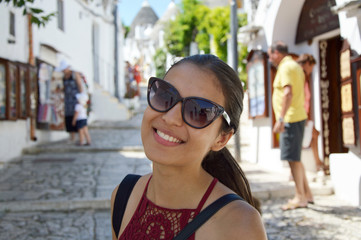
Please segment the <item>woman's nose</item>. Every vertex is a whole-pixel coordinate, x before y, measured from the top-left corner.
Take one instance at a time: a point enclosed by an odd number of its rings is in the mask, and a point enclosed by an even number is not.
[[[179,102],[174,106],[169,110],[170,111],[164,113],[162,117],[163,120],[169,125],[181,126],[183,123],[182,114],[181,112],[182,104],[183,103]]]

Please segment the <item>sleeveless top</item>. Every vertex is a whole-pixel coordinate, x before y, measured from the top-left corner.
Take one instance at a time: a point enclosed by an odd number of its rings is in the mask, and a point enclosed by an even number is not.
[[[198,215],[204,204],[212,191],[218,180],[214,178],[201,200],[196,209],[169,209],[158,206],[149,200],[146,196],[150,178],[146,186],[141,199],[133,216],[121,235],[120,234],[119,240],[160,240],[158,239],[170,240],[174,238],[189,222],[193,220],[196,215]],[[194,240],[195,234],[187,239]]]
[[[66,79],[65,78],[63,79],[64,89],[64,110],[65,116],[74,116],[75,106],[77,103],[76,94],[79,93],[78,87],[76,82],[75,79],[75,74],[72,74],[70,78]]]

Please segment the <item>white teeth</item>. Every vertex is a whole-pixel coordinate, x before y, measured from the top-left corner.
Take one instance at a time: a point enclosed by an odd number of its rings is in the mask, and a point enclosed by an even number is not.
[[[182,141],[174,137],[167,135],[164,133],[158,130],[157,129],[157,134],[163,139],[170,142],[179,143]]]

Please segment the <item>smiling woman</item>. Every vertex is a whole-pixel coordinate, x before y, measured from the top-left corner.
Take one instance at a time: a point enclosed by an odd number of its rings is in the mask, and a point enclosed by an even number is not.
[[[118,195],[125,196],[124,185],[130,185],[123,182],[120,187],[115,189],[112,196],[113,230],[113,239],[172,239],[178,235],[177,239],[266,239],[265,231],[247,180],[239,166],[225,146],[232,136],[237,130],[242,109],[243,91],[240,80],[232,68],[213,55],[195,55],[184,59],[173,65],[168,71],[163,79],[151,78],[148,87],[148,101],[149,107],[145,110],[141,130],[142,141],[146,155],[153,163],[153,172],[141,177],[136,182],[133,190],[127,189],[130,194],[128,203],[118,199]],[[231,201],[223,207],[212,217],[202,225],[189,232],[189,238],[181,238],[187,225],[203,214],[203,210],[214,203],[223,202],[225,198]],[[124,210],[119,210],[118,205],[124,205]]]

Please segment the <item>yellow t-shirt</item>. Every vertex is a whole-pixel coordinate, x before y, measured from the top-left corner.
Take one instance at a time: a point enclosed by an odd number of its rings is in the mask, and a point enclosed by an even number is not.
[[[274,81],[273,86],[273,91],[272,102],[275,115],[277,120],[280,116],[282,105],[283,93],[285,85],[290,85],[292,88],[292,100],[291,104],[284,117],[284,121],[289,123],[301,121],[307,119],[307,114],[304,107],[305,98],[304,97],[304,86],[305,78],[304,73],[301,66],[296,62],[289,56],[285,56],[282,60],[279,65],[277,71]]]

